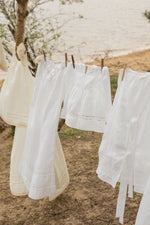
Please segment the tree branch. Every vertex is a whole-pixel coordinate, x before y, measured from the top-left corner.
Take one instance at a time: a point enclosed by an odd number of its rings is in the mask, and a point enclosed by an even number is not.
[[[7,53],[12,56],[12,54],[9,49],[7,45],[4,43],[3,44],[4,48]]]
[[[9,13],[6,8],[6,6],[4,2],[4,1],[1,0],[0,4],[1,6],[0,10],[1,10],[6,19],[10,22],[12,27],[15,29],[15,25],[12,20]]]
[[[15,29],[11,27],[12,26],[8,24],[8,27],[14,39],[15,39]]]
[[[49,2],[50,1],[54,1],[52,0],[46,0],[42,2],[40,2],[40,1],[33,6],[33,7],[29,9],[29,13],[32,13],[37,7]]]

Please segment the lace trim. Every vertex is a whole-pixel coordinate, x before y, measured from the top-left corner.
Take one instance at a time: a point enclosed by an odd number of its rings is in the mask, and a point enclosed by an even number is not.
[[[106,120],[106,118],[104,117],[90,116],[82,115],[80,114],[76,115],[78,114],[69,113],[68,118],[69,116],[73,117],[77,117],[87,120],[91,120],[96,119],[96,120],[101,122],[101,121],[105,122]]]

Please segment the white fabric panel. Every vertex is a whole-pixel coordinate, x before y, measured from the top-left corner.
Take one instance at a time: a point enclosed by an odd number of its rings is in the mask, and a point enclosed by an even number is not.
[[[110,78],[108,68],[104,67],[102,71],[100,67],[94,66],[88,66],[86,71],[86,65],[82,64],[77,64],[74,69],[71,70],[74,72],[74,84],[71,89],[67,105],[66,122],[67,125],[73,128],[89,131],[104,132],[106,123],[108,118],[111,107],[112,107],[111,98]]]
[[[18,126],[26,126],[27,124],[29,111],[31,103],[33,92],[34,78],[31,74],[28,67],[27,59],[25,51],[25,48],[23,44],[18,45],[18,55],[21,60],[22,61],[18,61],[14,53],[8,72],[8,74],[3,84],[0,95],[1,109],[1,116],[5,122],[6,122],[11,125]]]
[[[15,130],[15,134],[14,138],[12,151],[11,155],[10,174],[10,185],[11,193],[16,196],[20,196],[27,195],[28,191],[20,174],[20,166],[24,149],[24,146],[26,137],[27,127],[16,127]],[[57,133],[56,139],[56,143],[55,162],[55,172],[56,190],[56,194],[53,195],[49,197],[50,202],[51,201],[53,200],[65,190],[69,183],[69,176],[67,167],[63,151],[58,134]]]
[[[137,216],[135,225],[150,225],[150,176],[144,192],[143,197],[140,204],[139,210]]]
[[[21,174],[23,178],[25,184],[29,192],[29,197],[35,199],[41,199],[56,194],[55,169],[54,170],[55,154],[56,142],[57,130],[61,107],[64,94],[63,89],[64,83],[64,72],[65,68],[64,64],[57,66],[51,62],[46,59],[46,63],[43,56],[38,66],[33,99],[30,112],[27,131],[27,135],[23,157],[21,167]]]
[[[133,186],[135,191],[139,193],[143,193],[149,177],[150,165],[150,150],[149,152],[150,140],[149,136],[150,130],[150,121],[149,117],[150,113],[150,105],[148,104],[149,100],[150,90],[149,86],[150,84],[150,73],[144,73],[136,72],[127,68],[123,82],[119,81],[119,85],[106,129],[99,150],[99,162],[97,170],[98,177],[104,181],[110,184],[114,187],[119,180],[120,184],[120,189],[118,201],[117,211],[116,215],[120,218],[120,222],[123,223],[124,206],[125,202],[126,192],[126,187],[128,184],[129,188],[128,193],[129,197],[133,197]]]

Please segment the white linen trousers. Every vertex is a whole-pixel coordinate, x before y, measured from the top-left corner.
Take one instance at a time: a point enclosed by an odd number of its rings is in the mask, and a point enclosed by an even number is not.
[[[128,191],[129,197],[133,197],[133,185],[134,187],[134,191],[139,193],[143,193],[149,177],[150,165],[150,150],[149,152],[150,140],[149,136],[150,130],[150,106],[149,102],[150,90],[150,73],[146,73],[136,72],[127,68],[124,79],[119,85],[109,119],[99,150],[99,162],[97,172],[99,178],[115,187],[117,182],[120,181],[120,188],[117,206],[116,216],[120,218],[120,222],[123,223],[123,219],[125,203],[126,196],[127,186],[129,186]]]
[[[57,130],[61,107],[64,95],[64,74],[65,68],[64,63],[58,66],[54,65],[51,61],[47,60],[45,61],[43,56],[38,66],[33,99],[31,106],[29,117],[25,147],[22,160],[21,167],[21,174],[23,178],[24,182],[29,193],[28,196],[33,199],[41,199],[56,194],[55,167],[54,169]]]

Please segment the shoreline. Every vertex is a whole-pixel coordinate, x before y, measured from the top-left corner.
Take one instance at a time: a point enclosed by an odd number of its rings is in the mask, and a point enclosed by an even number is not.
[[[114,74],[115,73],[119,73],[120,69],[124,68],[124,65],[127,64],[127,68],[130,68],[137,71],[150,72],[150,49],[146,49],[148,50],[144,50],[130,53],[126,55],[117,56],[113,57],[105,58],[104,62],[104,66],[106,66],[108,67],[110,71],[110,75]],[[101,58],[97,58],[91,62],[88,62],[85,64],[101,66]]]

